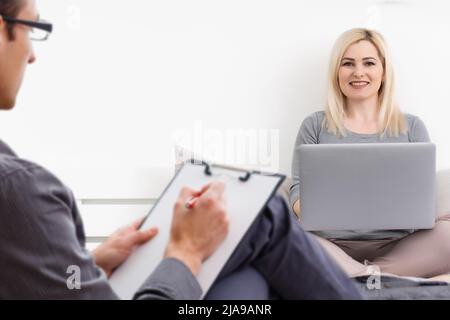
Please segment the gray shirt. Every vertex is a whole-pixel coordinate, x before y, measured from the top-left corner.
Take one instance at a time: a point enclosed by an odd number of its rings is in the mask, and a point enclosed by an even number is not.
[[[82,222],[72,192],[67,188],[50,172],[38,165],[20,158],[5,144],[0,141],[0,299],[118,299],[110,286],[104,272],[96,265],[91,255],[85,248],[85,236]],[[195,277],[181,261],[174,259],[164,259],[147,279],[135,295],[135,299],[198,299],[201,295],[201,289]],[[74,273],[67,273],[69,266],[77,266],[81,272],[80,289],[68,289],[67,280]]]
[[[300,160],[298,149],[302,144],[332,144],[355,143],[393,143],[416,142],[429,142],[430,140],[427,130],[423,122],[416,116],[409,114],[405,114],[408,126],[408,130],[407,134],[402,134],[397,137],[386,135],[382,138],[377,134],[361,134],[352,132],[347,129],[347,136],[340,137],[328,132],[326,128],[321,126],[326,116],[324,111],[318,111],[307,117],[302,123],[296,139],[292,167],[292,174],[293,184],[290,190],[290,199],[291,207],[300,198],[299,181],[299,164]],[[330,239],[374,239],[397,238],[404,236],[412,232],[414,230],[351,230],[347,231],[327,231],[317,232],[320,236]]]

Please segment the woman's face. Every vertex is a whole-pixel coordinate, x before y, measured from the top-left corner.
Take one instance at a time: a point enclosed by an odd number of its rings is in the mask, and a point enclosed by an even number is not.
[[[371,98],[378,93],[382,83],[384,70],[381,59],[376,48],[370,41],[363,40],[349,46],[345,52],[341,61],[338,74],[339,85],[342,93],[346,96],[347,100],[351,100],[355,102],[361,102]]]

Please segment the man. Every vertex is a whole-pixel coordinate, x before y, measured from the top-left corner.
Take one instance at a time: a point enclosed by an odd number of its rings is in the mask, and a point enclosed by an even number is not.
[[[0,298],[75,299],[117,299],[106,279],[130,254],[135,247],[153,238],[157,233],[156,229],[138,231],[139,221],[117,232],[95,250],[92,256],[84,247],[84,233],[80,216],[72,193],[52,174],[38,165],[19,158],[6,144],[0,141]],[[312,239],[307,236],[286,209],[286,205],[278,198],[274,198],[260,217],[256,221],[222,271],[220,276],[210,293],[210,297],[221,297],[221,292],[226,291],[235,276],[243,272],[245,281],[256,281],[249,285],[241,285],[242,289],[260,285],[262,281],[281,298],[331,298],[335,299],[359,298],[359,294],[353,285]],[[171,235],[164,258],[135,295],[135,299],[196,299],[201,296],[201,290],[196,278],[203,262],[212,254],[227,235],[228,225],[224,195],[224,184],[215,182],[199,190],[183,189],[174,208]],[[0,0],[0,109],[13,109],[27,64],[32,64],[36,59],[31,39],[45,40],[52,29],[50,24],[40,22],[35,0]],[[81,290],[69,290],[67,283],[67,271],[70,266],[77,266],[81,272]],[[195,207],[187,208],[184,203],[193,196],[198,197]]]

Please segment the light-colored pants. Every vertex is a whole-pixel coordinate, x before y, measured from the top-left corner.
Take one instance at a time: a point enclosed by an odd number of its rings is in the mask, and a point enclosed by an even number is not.
[[[378,267],[382,274],[391,274],[400,276],[423,277],[427,278],[432,277],[450,272],[450,211],[437,217],[434,229],[417,231],[410,235],[399,239],[365,240],[353,240],[325,239],[315,235],[314,236],[324,248],[328,254],[335,259],[338,264],[350,277],[354,277],[362,275],[373,274],[374,266]]]

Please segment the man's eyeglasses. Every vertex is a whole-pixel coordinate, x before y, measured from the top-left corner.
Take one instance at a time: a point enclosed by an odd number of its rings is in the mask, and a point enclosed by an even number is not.
[[[53,29],[53,25],[50,23],[42,20],[38,21],[25,20],[12,18],[4,16],[2,16],[3,20],[9,23],[13,23],[22,24],[31,27],[30,39],[36,41],[43,41],[47,40],[49,36]]]

